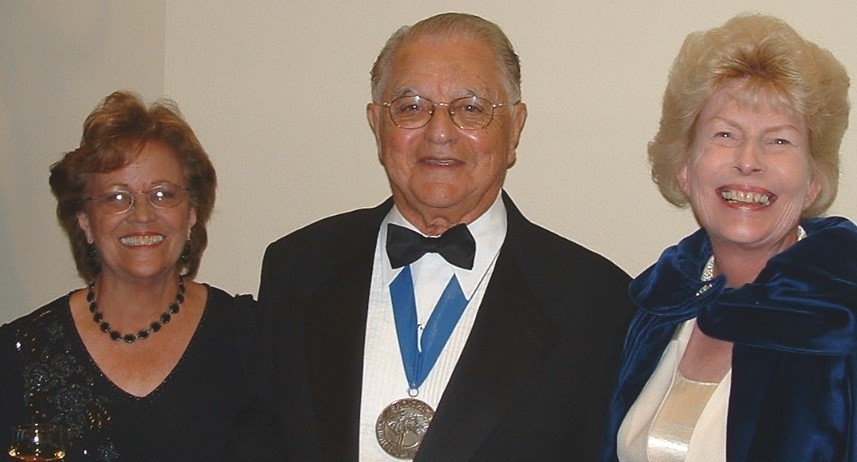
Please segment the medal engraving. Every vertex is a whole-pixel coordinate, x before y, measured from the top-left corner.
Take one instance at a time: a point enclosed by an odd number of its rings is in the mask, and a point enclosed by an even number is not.
[[[413,459],[434,415],[433,409],[427,404],[422,401],[411,398],[407,398],[393,402],[384,409],[376,421],[376,437],[381,447],[391,456],[401,459]]]

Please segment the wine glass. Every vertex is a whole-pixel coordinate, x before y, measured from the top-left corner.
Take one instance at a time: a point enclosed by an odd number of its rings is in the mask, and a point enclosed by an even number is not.
[[[17,425],[15,429],[9,451],[9,455],[16,460],[32,462],[41,462],[60,461],[64,459],[66,451],[65,433],[63,428],[58,425],[43,423]]]

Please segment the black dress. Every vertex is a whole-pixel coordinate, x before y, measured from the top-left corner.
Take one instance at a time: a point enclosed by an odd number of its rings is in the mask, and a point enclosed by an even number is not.
[[[0,327],[0,451],[7,452],[13,425],[31,422],[49,422],[64,425],[70,442],[66,462],[89,461],[201,461],[222,460],[226,449],[231,445],[235,423],[245,397],[245,382],[248,373],[253,339],[253,303],[250,296],[234,297],[217,288],[207,286],[208,301],[199,325],[186,350],[175,367],[158,387],[145,397],[136,397],[120,389],[105,376],[90,357],[73,323],[69,305],[69,295],[60,298],[19,319]],[[168,325],[157,335],[170,335]]]

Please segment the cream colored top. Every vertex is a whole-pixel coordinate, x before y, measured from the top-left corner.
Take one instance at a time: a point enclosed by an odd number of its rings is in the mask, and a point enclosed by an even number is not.
[[[693,318],[682,324],[665,350],[660,362],[639,396],[628,412],[619,430],[617,451],[619,460],[623,462],[726,462],[726,423],[731,374],[731,369],[719,384],[692,381],[682,376],[677,369],[695,323]]]

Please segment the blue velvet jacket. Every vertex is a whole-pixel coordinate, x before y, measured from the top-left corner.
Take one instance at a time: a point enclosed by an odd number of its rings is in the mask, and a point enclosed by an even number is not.
[[[857,461],[857,362],[857,226],[842,217],[807,219],[802,224],[809,236],[770,260],[755,282],[736,289],[726,289],[724,277],[714,278],[712,288],[698,296],[700,275],[711,252],[710,242],[704,230],[697,231],[663,253],[659,261],[631,282],[630,293],[639,308],[629,328],[616,390],[611,406],[602,461],[616,461],[616,440],[619,426],[657,365],[678,324],[696,316],[700,330],[713,337],[734,342],[727,428],[727,461]]]

